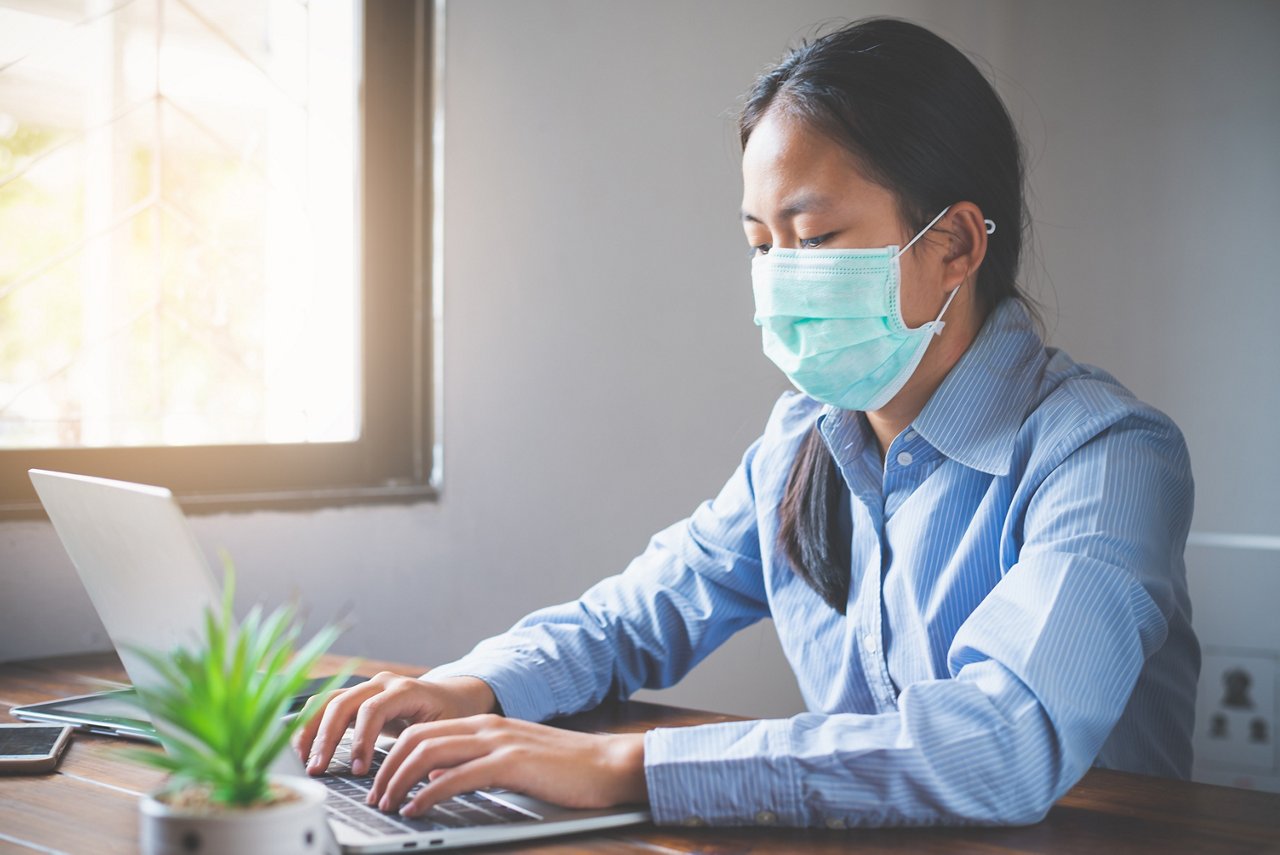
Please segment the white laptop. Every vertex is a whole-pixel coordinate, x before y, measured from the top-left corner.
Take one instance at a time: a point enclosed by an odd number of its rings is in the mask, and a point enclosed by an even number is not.
[[[129,652],[128,644],[166,650],[190,641],[202,621],[205,607],[219,602],[218,587],[177,503],[166,488],[32,469],[30,477],[132,681],[145,685],[153,674],[144,661]],[[465,794],[438,806],[414,821],[380,812],[363,804],[372,778],[351,776],[345,744],[321,781],[330,789],[327,802],[331,829],[344,851],[364,853],[453,848],[599,830],[645,822],[651,814],[639,805],[602,810],[569,810],[507,790],[486,790]],[[291,773],[302,774],[301,762],[289,751],[281,759]],[[374,770],[379,766],[389,742],[383,739],[374,755]],[[13,714],[34,719],[28,708],[14,708]]]

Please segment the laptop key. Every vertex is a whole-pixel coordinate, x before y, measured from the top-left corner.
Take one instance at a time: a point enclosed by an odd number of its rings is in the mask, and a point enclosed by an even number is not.
[[[377,815],[368,807],[356,804],[346,800],[343,800],[331,806],[333,810],[343,816],[349,816],[363,821],[371,819]]]
[[[351,825],[368,834],[401,834],[409,830],[404,824],[383,815],[371,808],[360,804],[354,804],[344,799],[339,799],[326,805],[330,816]]]
[[[368,794],[368,789],[354,782],[342,778],[332,777],[323,779],[326,786],[331,791],[354,798],[362,799]]]
[[[327,815],[329,819],[352,827],[366,834],[372,835],[377,833],[376,829],[369,823],[365,821],[368,817],[362,814],[357,814],[345,810],[332,803],[327,805]]]
[[[484,826],[507,823],[510,819],[496,812],[477,806],[468,805],[455,799],[441,804],[435,809],[447,814],[463,826]]]
[[[373,826],[377,831],[387,834],[399,834],[403,833],[407,830],[403,824],[391,820],[385,817],[369,812],[372,814],[367,821],[369,825]]]
[[[401,818],[400,822],[411,830],[417,832],[446,830],[452,827],[434,821],[426,817],[419,817],[417,818]]]
[[[429,831],[539,821],[541,817],[533,816],[479,792],[461,794],[437,805],[421,817],[411,819],[396,816],[394,822],[377,810],[363,804],[373,777],[381,767],[387,755],[382,749],[374,749],[367,775],[356,778],[350,774],[350,739],[349,734],[335,752],[329,771],[331,776],[321,780],[333,791],[342,795],[330,806],[336,814],[364,827],[367,833],[373,833],[374,829],[383,833],[402,832],[407,828],[416,831]],[[425,782],[419,782],[406,793],[406,801],[424,789]]]
[[[355,818],[350,817],[334,812],[330,812],[326,818],[331,822],[335,822],[349,827],[366,834],[374,834],[373,830],[369,828]]]
[[[501,817],[507,822],[525,822],[542,820],[541,816],[524,812],[504,803],[492,800],[485,800],[484,809],[492,812]]]
[[[447,828],[462,828],[466,827],[470,824],[463,818],[449,812],[436,807],[423,814],[423,818]]]

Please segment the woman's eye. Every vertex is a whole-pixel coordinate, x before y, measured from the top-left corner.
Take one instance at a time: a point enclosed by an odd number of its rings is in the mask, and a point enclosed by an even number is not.
[[[814,248],[820,246],[825,240],[829,238],[829,235],[821,235],[816,237],[800,239],[799,244],[801,248]]]
[[[751,247],[749,254],[753,257],[760,255],[766,255],[772,247],[770,243],[762,243]]]

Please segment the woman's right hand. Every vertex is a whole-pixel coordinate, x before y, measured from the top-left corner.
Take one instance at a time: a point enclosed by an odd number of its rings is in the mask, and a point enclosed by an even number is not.
[[[303,713],[320,708],[294,738],[294,744],[310,775],[322,774],[327,768],[335,750],[348,728],[354,724],[351,752],[352,774],[362,775],[367,772],[378,735],[387,724],[399,719],[409,723],[425,722],[495,712],[497,705],[495,695],[484,681],[471,677],[456,677],[433,680],[407,677],[388,672],[381,672],[366,682],[309,699]]]

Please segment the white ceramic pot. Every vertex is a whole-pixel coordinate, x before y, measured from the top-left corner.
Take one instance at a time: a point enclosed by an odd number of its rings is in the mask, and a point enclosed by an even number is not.
[[[326,821],[324,804],[326,791],[322,784],[303,778],[273,775],[272,780],[298,793],[301,799],[266,808],[210,814],[176,808],[147,794],[140,803],[140,832],[142,852],[146,855],[252,855],[257,852],[275,855],[338,855],[339,850]]]

